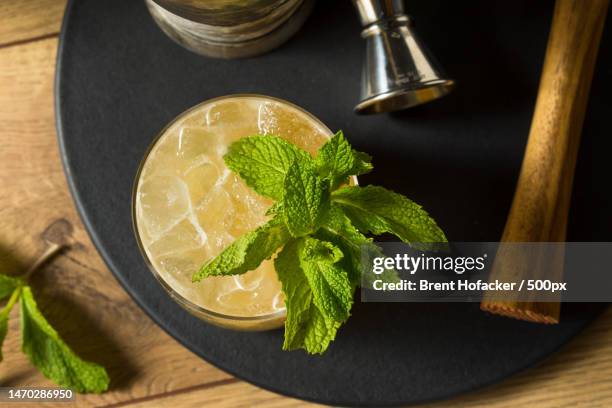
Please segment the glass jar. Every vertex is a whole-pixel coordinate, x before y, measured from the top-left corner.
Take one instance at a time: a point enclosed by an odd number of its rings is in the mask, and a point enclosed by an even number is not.
[[[298,31],[312,10],[315,0],[145,0],[147,7],[160,28],[172,39],[186,48],[202,55],[224,58],[250,57],[262,54],[278,47]]]

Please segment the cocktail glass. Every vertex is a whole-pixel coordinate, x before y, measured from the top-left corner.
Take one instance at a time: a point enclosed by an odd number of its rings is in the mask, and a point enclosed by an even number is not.
[[[288,102],[271,97],[256,95],[232,95],[206,101],[181,114],[163,129],[148,149],[140,165],[135,182],[132,201],[133,222],[136,238],[147,265],[166,291],[182,306],[195,315],[207,321],[224,327],[246,330],[264,330],[282,326],[286,315],[283,296],[272,260],[264,261],[257,269],[240,276],[210,277],[198,283],[192,283],[192,276],[205,262],[218,254],[238,237],[265,223],[269,218],[264,214],[273,202],[254,192],[235,174],[226,167],[223,158],[229,144],[238,139],[258,134],[276,135],[313,154],[333,134],[322,122],[304,110]]]

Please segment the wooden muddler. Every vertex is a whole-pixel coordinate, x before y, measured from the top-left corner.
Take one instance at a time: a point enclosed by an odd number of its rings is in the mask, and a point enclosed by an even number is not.
[[[608,0],[557,0],[555,7],[534,114],[522,165],[513,201],[501,242],[565,242],[567,221],[575,166],[581,131],[597,54],[607,12]],[[519,281],[523,278],[535,279],[538,273],[537,268],[545,272],[547,280],[552,277],[561,282],[563,275],[563,251],[559,251],[552,257],[547,253],[531,253],[528,259],[521,260],[516,251],[505,250],[503,243],[496,256],[489,280]],[[559,301],[537,302],[523,298],[519,301],[506,296],[503,301],[494,299],[492,293],[486,293],[480,306],[482,310],[519,319],[545,323],[555,323],[559,322],[560,306]]]

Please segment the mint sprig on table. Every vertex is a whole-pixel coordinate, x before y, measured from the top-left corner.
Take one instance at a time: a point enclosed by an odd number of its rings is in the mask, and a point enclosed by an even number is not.
[[[77,392],[92,392],[99,393],[107,390],[109,383],[109,378],[104,368],[94,363],[85,361],[79,358],[60,337],[56,330],[50,325],[39,309],[32,291],[24,278],[0,274],[0,300],[8,298],[6,305],[0,311],[0,361],[2,361],[2,344],[7,334],[9,313],[18,302],[20,310],[22,350],[33,364],[48,378],[60,386],[72,389]]]
[[[380,256],[380,250],[365,233],[377,235],[391,233],[406,243],[421,246],[425,243],[446,243],[445,235],[435,222],[418,204],[399,194],[378,186],[348,186],[349,177],[370,172],[373,168],[370,156],[352,148],[341,132],[339,132],[322,146],[315,158],[296,146],[278,137],[266,135],[258,135],[241,139],[231,144],[224,158],[226,165],[259,194],[277,201],[267,212],[273,218],[265,224],[239,238],[192,276],[194,282],[213,276],[242,274],[255,268],[278,252],[274,262],[284,295],[287,312],[283,350],[305,349],[308,353],[321,353],[326,350],[341,325],[348,319],[353,302],[353,294],[361,279],[362,255],[366,254]],[[398,279],[392,269],[383,275],[383,279],[392,280]]]

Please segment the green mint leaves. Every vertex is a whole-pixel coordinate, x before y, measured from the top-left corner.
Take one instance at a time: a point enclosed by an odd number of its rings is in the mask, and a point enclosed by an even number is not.
[[[325,184],[323,180],[318,177],[315,166],[311,159],[307,161],[295,161],[287,173],[284,182],[284,191],[282,203],[285,222],[289,230],[293,236],[302,236],[312,233],[318,229],[321,220],[329,206],[329,190],[325,188]]]
[[[340,130],[332,139],[321,148],[318,155],[315,160],[321,176],[325,179],[329,180],[332,189],[338,186],[340,183],[345,182],[348,177],[354,175],[360,175],[368,172],[373,169],[370,156],[365,153],[355,151],[344,137],[343,133]]]
[[[22,281],[18,278],[0,274],[0,300],[4,299],[11,295],[16,288],[20,285]]]
[[[302,268],[300,260],[300,252],[303,251],[304,237],[287,243],[275,260],[275,268],[282,285],[287,311],[287,318],[285,324],[285,334],[283,350],[305,349],[309,353],[323,353],[335,337],[341,322],[330,318],[326,318],[322,311],[315,305],[313,291]]]
[[[353,289],[347,273],[340,262],[343,257],[342,251],[331,243],[308,237],[300,241],[298,257],[304,275],[312,292],[314,304],[324,317],[342,323],[348,318],[353,301]]]
[[[271,221],[238,239],[194,274],[193,280],[198,281],[209,276],[241,274],[254,269],[264,260],[277,255],[274,262],[284,295],[287,312],[283,350],[303,349],[310,353],[322,353],[327,349],[340,327],[349,317],[353,301],[354,290],[360,284],[362,267],[374,256],[381,256],[381,251],[365,233],[379,234],[390,233],[409,244],[444,243],[447,239],[433,219],[418,205],[400,194],[375,186],[348,186],[350,176],[363,174],[372,170],[371,158],[367,154],[353,150],[343,133],[339,132],[320,148],[316,158],[295,146],[275,136],[259,135],[241,139],[231,144],[224,158],[227,165],[258,193],[277,201],[268,211]],[[398,278],[395,270],[384,271],[382,279],[394,282]]]
[[[30,286],[23,286],[20,304],[22,331],[22,350],[29,358],[32,363],[47,377],[51,379],[59,385],[73,389],[78,392],[91,392],[100,393],[106,390],[109,384],[109,378],[104,368],[94,363],[83,361],[64,343],[57,333],[40,312],[35,301]]]
[[[79,392],[91,392],[100,393],[108,389],[110,380],[104,368],[96,364],[82,360],[65,344],[56,331],[48,322],[39,310],[31,289],[24,280],[0,274],[0,299],[10,296],[4,308],[0,310],[0,362],[2,358],[1,347],[8,330],[8,319],[10,311],[18,302],[20,306],[22,345],[22,350],[30,360],[45,376],[61,386],[69,388]]]
[[[402,195],[378,186],[368,186],[364,187],[345,187],[333,192],[333,201],[339,205],[359,230],[377,235],[388,233],[394,234],[403,241],[409,243],[441,243],[446,242],[446,237],[442,231],[422,207]]]
[[[196,282],[209,276],[229,275],[242,274],[248,271],[256,268],[265,260],[269,258],[290,239],[290,235],[284,223],[277,218],[274,218],[266,224],[247,234],[239,238],[217,256],[204,265],[193,277],[193,281]]]
[[[272,199],[279,200],[283,198],[285,176],[295,162],[311,160],[309,154],[294,145],[280,138],[265,136],[252,136],[254,137],[243,138],[230,145],[227,153],[224,157],[226,165],[243,179],[247,185],[261,195]]]

